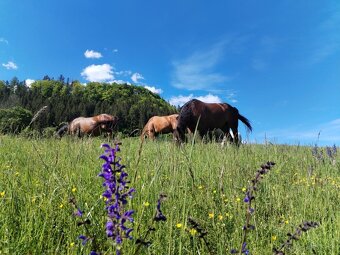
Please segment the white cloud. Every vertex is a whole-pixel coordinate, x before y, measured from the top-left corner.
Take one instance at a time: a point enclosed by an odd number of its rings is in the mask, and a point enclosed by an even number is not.
[[[14,70],[18,69],[18,67],[14,62],[10,61],[9,62],[5,64],[3,62],[2,66],[9,70],[12,70],[10,69]]]
[[[98,52],[91,50],[86,50],[84,54],[86,58],[92,58],[97,59],[102,57],[102,54],[99,52]]]
[[[336,119],[326,123],[322,123],[313,127],[307,127],[291,128],[276,130],[272,130],[265,133],[259,134],[259,137],[263,137],[266,136],[269,140],[273,140],[284,141],[295,143],[300,142],[308,145],[312,145],[316,143],[320,145],[331,145],[335,143],[339,145],[340,141],[340,119]]]
[[[104,64],[100,65],[91,65],[87,67],[81,72],[81,76],[82,76],[87,80],[91,82],[106,82],[114,80],[113,69],[113,68],[111,65],[107,64]]]
[[[131,79],[134,83],[138,83],[140,81],[138,80],[143,80],[144,78],[141,74],[137,73],[133,73],[135,74],[132,74]]]
[[[4,38],[0,38],[0,43],[2,43],[9,44],[8,40],[7,40]]]
[[[170,104],[176,106],[181,106],[190,100],[195,98],[204,102],[209,103],[221,103],[222,101],[218,96],[214,95],[213,95],[209,93],[209,94],[202,96],[193,97],[195,96],[192,94],[186,96],[181,95],[177,96],[171,97],[169,101]]]
[[[173,62],[174,71],[172,81],[172,86],[178,88],[191,90],[208,89],[215,87],[217,85],[221,85],[226,82],[230,80],[231,78],[225,75],[215,71],[215,69],[220,62],[224,54],[224,49],[226,42],[221,42],[216,44],[210,49],[206,51],[201,51],[193,53],[192,55],[184,59],[178,60]]]
[[[227,97],[228,101],[230,101],[232,103],[236,103],[239,101],[236,99],[236,95],[237,96],[235,91],[231,90],[230,90],[228,91],[227,92]]]
[[[118,49],[113,49],[113,53],[117,53],[118,51]]]
[[[35,80],[31,79],[26,79],[25,82],[26,86],[30,87],[33,82],[35,82]]]
[[[154,86],[146,86],[148,85],[144,86],[144,88],[145,88],[156,94],[160,94],[163,93],[163,90],[159,88],[155,88]]]

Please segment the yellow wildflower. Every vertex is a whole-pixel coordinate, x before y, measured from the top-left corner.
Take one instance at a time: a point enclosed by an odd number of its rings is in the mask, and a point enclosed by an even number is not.
[[[72,247],[76,244],[73,242],[72,242],[70,243],[70,247]]]
[[[276,241],[277,237],[278,236],[274,235],[271,237],[272,241]]]
[[[199,184],[198,189],[203,189],[203,187],[204,186],[200,185]]]
[[[192,236],[194,236],[197,232],[197,230],[193,228],[194,229],[190,229],[190,231],[189,231]]]
[[[218,215],[218,219],[221,220],[223,220],[223,216],[222,215]]]
[[[146,207],[148,207],[150,205],[149,202],[145,202],[142,204]]]
[[[61,203],[59,206],[59,208],[63,208],[65,206]]]
[[[209,213],[209,215],[208,215],[210,219],[214,218],[214,213]]]
[[[246,188],[244,186],[242,189],[242,192],[246,192]]]
[[[5,191],[1,192],[0,193],[0,197],[4,197],[5,195]]]
[[[77,189],[76,188],[75,186],[73,189],[72,187],[72,192],[75,193]]]
[[[290,222],[287,220],[285,220],[285,224],[288,224]]]
[[[215,190],[213,190],[213,193],[216,194],[218,192]]]
[[[182,224],[181,223],[177,223],[176,226],[177,228],[181,228],[182,226]]]
[[[236,199],[236,202],[240,202],[241,200],[238,196]]]

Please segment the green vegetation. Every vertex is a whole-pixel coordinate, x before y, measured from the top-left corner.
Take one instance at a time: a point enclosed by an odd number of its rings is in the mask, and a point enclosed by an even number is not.
[[[165,139],[154,142],[145,142],[139,158],[139,139],[129,138],[122,140],[120,156],[131,181],[130,186],[137,190],[126,208],[135,210],[132,236],[134,240],[125,240],[122,249],[122,254],[134,254],[137,247],[133,241],[143,236],[151,224],[159,194],[166,194],[167,198],[162,204],[162,211],[167,218],[166,222],[155,222],[155,228],[144,241],[152,241],[149,247],[141,247],[138,254],[230,254],[230,250],[234,248],[238,249],[242,241],[242,227],[245,223],[245,211],[247,206],[243,201],[245,188],[250,185],[249,181],[254,178],[257,169],[268,160],[273,161],[277,164],[264,176],[255,193],[256,198],[251,204],[256,208],[250,222],[256,228],[248,233],[247,247],[251,254],[272,254],[272,249],[281,245],[287,238],[287,233],[293,233],[298,225],[305,221],[319,222],[320,226],[303,234],[285,254],[339,254],[340,226],[340,171],[340,161],[339,154],[333,160],[323,151],[323,158],[313,156],[311,148],[307,147],[276,145],[244,145],[238,148],[231,146],[222,148],[216,143],[203,144],[198,142],[193,145],[187,144],[180,148]],[[114,249],[105,236],[105,225],[106,219],[105,204],[101,195],[104,190],[102,186],[102,178],[98,177],[103,161],[97,158],[104,152],[100,145],[106,141],[102,138],[76,139],[66,137],[60,140],[50,139],[28,139],[20,137],[0,136],[0,254],[89,254],[95,244],[99,244],[104,254],[114,254]],[[206,238],[210,247],[199,237],[198,231],[188,222],[189,217],[193,218],[207,233]],[[70,197],[75,197],[78,207],[84,212],[83,219],[73,216],[74,208],[69,202]],[[95,238],[82,247],[79,235],[87,235]],[[87,218],[91,220],[91,224],[76,225]]]
[[[118,116],[120,120],[117,127],[120,132],[127,134],[136,129],[141,129],[150,117],[157,115],[168,115],[176,112],[177,110],[158,95],[151,92],[143,87],[125,84],[89,82],[86,86],[76,81],[70,82],[65,80],[62,76],[57,80],[51,79],[47,76],[42,80],[38,80],[32,83],[30,87],[26,86],[24,81],[20,82],[16,77],[9,82],[0,81],[0,109],[7,109],[15,106],[19,106],[28,110],[34,114],[39,111],[42,107],[47,106],[46,112],[32,124],[31,128],[42,133],[45,128],[50,127],[57,127],[60,123],[70,121],[77,117],[82,116],[87,117],[105,113]]]

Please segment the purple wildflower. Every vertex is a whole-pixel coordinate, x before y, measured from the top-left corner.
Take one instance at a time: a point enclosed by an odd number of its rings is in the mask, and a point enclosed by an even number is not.
[[[164,216],[161,210],[161,203],[166,197],[166,195],[162,194],[159,197],[158,202],[157,200],[156,212],[156,216],[154,218],[155,221],[166,221],[166,219],[167,219],[165,215]]]
[[[82,240],[82,245],[85,245],[90,239],[90,238],[83,235],[80,235],[78,238]]]
[[[108,219],[106,226],[105,225],[107,237],[113,240],[118,247],[116,249],[116,254],[120,254],[119,247],[122,243],[124,238],[133,239],[130,235],[133,229],[126,226],[126,222],[133,222],[132,214],[135,212],[131,210],[124,211],[124,207],[128,202],[127,198],[132,198],[132,194],[136,190],[128,187],[129,181],[127,180],[128,174],[124,170],[125,166],[120,163],[121,159],[115,155],[120,150],[118,143],[113,149],[107,144],[102,145],[105,149],[105,153],[99,157],[105,161],[102,165],[102,172],[98,175],[104,179],[103,186],[106,188],[102,195],[102,196],[106,198],[106,208]]]

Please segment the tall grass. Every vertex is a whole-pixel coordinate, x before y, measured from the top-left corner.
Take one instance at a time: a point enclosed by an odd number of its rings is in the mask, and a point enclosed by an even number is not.
[[[122,249],[123,254],[135,254],[137,247],[133,241],[144,236],[152,223],[154,228],[145,241],[151,245],[138,248],[138,254],[230,254],[231,249],[239,246],[242,239],[246,205],[243,201],[244,191],[260,165],[270,160],[277,164],[261,182],[256,191],[255,212],[251,219],[255,229],[248,234],[247,247],[252,254],[272,254],[272,250],[287,240],[287,233],[293,232],[297,225],[307,220],[321,223],[318,228],[307,232],[285,254],[340,254],[340,238],[340,156],[331,161],[326,158],[323,162],[312,156],[310,147],[275,145],[247,145],[239,147],[229,146],[222,148],[217,143],[203,143],[188,144],[180,148],[169,141],[145,142],[139,156],[139,139],[122,139],[120,156],[132,181],[131,186],[137,190],[128,206],[134,210],[133,240],[124,242]],[[101,196],[103,192],[102,181],[98,176],[102,163],[98,158],[102,153],[101,144],[106,141],[99,138],[79,139],[65,138],[61,140],[50,139],[32,140],[18,137],[0,136],[0,254],[90,254],[92,241],[83,246],[77,236],[84,234],[84,226],[77,226],[80,220],[72,215],[74,210],[68,199],[75,197],[78,205],[84,213],[83,217],[91,221],[88,230],[99,244],[103,254],[114,254],[114,250],[105,236],[105,202]],[[166,194],[167,198],[162,204],[162,211],[168,220],[153,224],[157,201],[160,194]],[[201,230],[205,232],[203,239],[192,222],[196,222]]]

